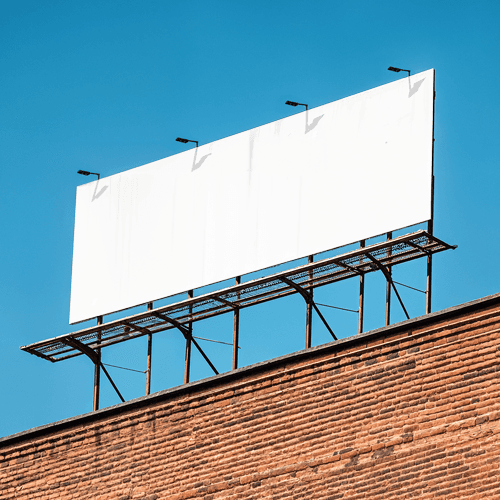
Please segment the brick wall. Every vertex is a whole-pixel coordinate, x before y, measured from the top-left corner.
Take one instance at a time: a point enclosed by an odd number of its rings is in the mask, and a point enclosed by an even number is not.
[[[5,499],[195,499],[381,499],[402,498],[485,499],[500,498],[500,398],[500,368],[497,361],[500,347],[500,294],[448,310],[267,362],[65,421],[0,439],[0,498]]]

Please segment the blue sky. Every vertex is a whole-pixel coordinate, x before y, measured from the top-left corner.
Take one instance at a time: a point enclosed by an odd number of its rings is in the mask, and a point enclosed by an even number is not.
[[[76,186],[88,180],[76,174],[79,169],[95,171],[106,176],[180,152],[185,146],[174,141],[177,136],[193,137],[203,144],[299,112],[283,104],[288,99],[308,103],[312,108],[386,83],[402,76],[386,71],[390,65],[411,69],[413,73],[436,68],[435,177],[435,235],[460,247],[435,257],[433,311],[499,292],[499,272],[493,261],[498,237],[498,188],[500,177],[498,142],[500,5],[494,2],[436,1],[308,1],[117,2],[113,1],[1,2],[0,29],[0,204],[1,258],[0,303],[2,326],[0,333],[0,396],[4,409],[0,418],[0,437],[91,410],[93,366],[84,357],[52,364],[20,351],[18,347],[75,330],[68,325],[75,196]],[[242,311],[241,364],[248,364],[304,348],[304,307],[300,296]],[[172,330],[155,336],[153,360],[153,392],[182,383],[183,339]],[[129,346],[124,344],[104,351],[103,362],[145,371],[145,339]],[[373,274],[368,277],[366,330],[384,325],[385,282]],[[317,301],[357,309],[357,281],[319,290]],[[109,368],[126,399],[144,395],[145,375]],[[357,315],[329,309],[323,312],[340,338],[356,334]],[[232,317],[226,316],[195,327],[198,335],[230,342]],[[424,261],[397,268],[394,279],[422,289],[426,286]],[[221,372],[230,368],[231,347],[203,343]],[[425,313],[423,294],[406,289],[400,291],[412,317]],[[107,381],[103,381],[101,407],[119,402]],[[211,372],[195,354],[192,379],[207,377]],[[330,341],[316,317],[313,344]],[[394,301],[394,322],[405,318]]]

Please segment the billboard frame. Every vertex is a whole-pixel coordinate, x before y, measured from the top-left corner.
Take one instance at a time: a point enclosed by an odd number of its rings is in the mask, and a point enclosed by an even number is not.
[[[189,383],[192,344],[200,352],[215,374],[219,373],[193,335],[193,323],[227,313],[233,313],[233,369],[238,368],[239,326],[239,313],[241,309],[298,293],[303,296],[311,313],[306,319],[306,348],[310,347],[311,337],[312,310],[316,311],[335,340],[336,336],[313,301],[312,289],[357,276],[364,282],[364,275],[381,270],[398,297],[401,305],[405,309],[388,270],[397,265],[424,257],[428,259],[435,253],[457,248],[422,230],[366,246],[362,241],[360,248],[343,254],[316,261],[310,259],[307,264],[243,283],[238,277],[235,284],[227,288],[195,297],[192,291],[188,291],[188,299],[153,309],[153,303],[148,304],[147,311],[106,323],[100,317],[96,326],[21,347],[24,351],[54,363],[85,354],[95,365],[96,373],[94,380],[94,412],[99,406],[99,378],[97,373],[102,368],[118,395],[122,397],[102,363],[100,355],[103,348],[144,336],[148,337],[146,394],[150,394],[152,338],[153,334],[172,329],[180,330],[186,341],[184,383]],[[362,333],[362,318],[364,309],[363,292],[360,296],[360,309],[356,311],[360,317],[360,327],[358,333]]]
[[[194,298],[194,290],[188,290],[188,299],[154,309],[153,302],[147,303],[147,312],[104,323],[103,316],[97,316],[97,326],[21,347],[25,351],[52,362],[57,362],[85,354],[95,364],[93,410],[99,409],[100,376],[101,368],[122,401],[123,397],[110,376],[101,360],[101,348],[148,335],[146,382],[146,395],[151,393],[151,359],[153,334],[175,328],[182,333],[186,341],[184,383],[189,383],[192,344],[200,353],[216,375],[218,372],[193,335],[193,323],[198,321],[230,312],[234,314],[233,325],[233,346],[232,369],[238,369],[239,329],[239,315],[240,309],[297,293],[303,296],[306,303],[306,323],[305,348],[310,348],[312,344],[312,317],[315,310],[335,341],[336,336],[314,301],[313,294],[314,288],[353,277],[359,276],[359,301],[358,314],[358,334],[363,333],[365,286],[365,275],[377,270],[381,271],[386,279],[386,325],[390,325],[391,307],[391,289],[395,293],[408,319],[410,318],[392,278],[392,266],[425,257],[427,262],[426,291],[418,290],[426,295],[426,314],[431,313],[432,293],[432,257],[434,253],[457,248],[434,237],[434,180],[435,72],[433,72],[432,142],[431,171],[430,219],[426,221],[428,229],[393,238],[393,231],[386,232],[386,241],[367,246],[365,239],[359,241],[360,249],[314,262],[314,255],[309,255],[308,264],[243,283],[240,276],[235,277],[235,285]],[[214,342],[225,343],[209,339],[201,339]],[[411,81],[408,75],[408,81],[411,91]]]

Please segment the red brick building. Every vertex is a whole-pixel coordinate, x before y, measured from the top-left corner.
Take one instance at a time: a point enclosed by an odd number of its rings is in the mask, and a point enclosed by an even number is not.
[[[5,499],[201,499],[381,499],[402,498],[485,499],[500,498],[500,367],[498,360],[500,345],[500,294],[473,302],[161,392],[109,408],[0,439],[0,498]]]

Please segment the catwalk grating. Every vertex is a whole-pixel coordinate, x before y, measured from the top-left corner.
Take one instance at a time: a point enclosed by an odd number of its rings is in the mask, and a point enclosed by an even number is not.
[[[369,255],[385,266],[391,266],[431,255],[455,247],[444,242],[425,231],[419,231],[332,257],[327,258],[291,269],[236,285],[213,292],[100,325],[20,347],[25,351],[50,361],[56,362],[84,354],[67,343],[75,340],[93,349],[99,349],[146,335],[176,328],[175,323],[187,326],[191,323],[297,293],[296,289],[282,280],[284,278],[307,290],[322,286],[356,276],[360,276],[378,270]]]

